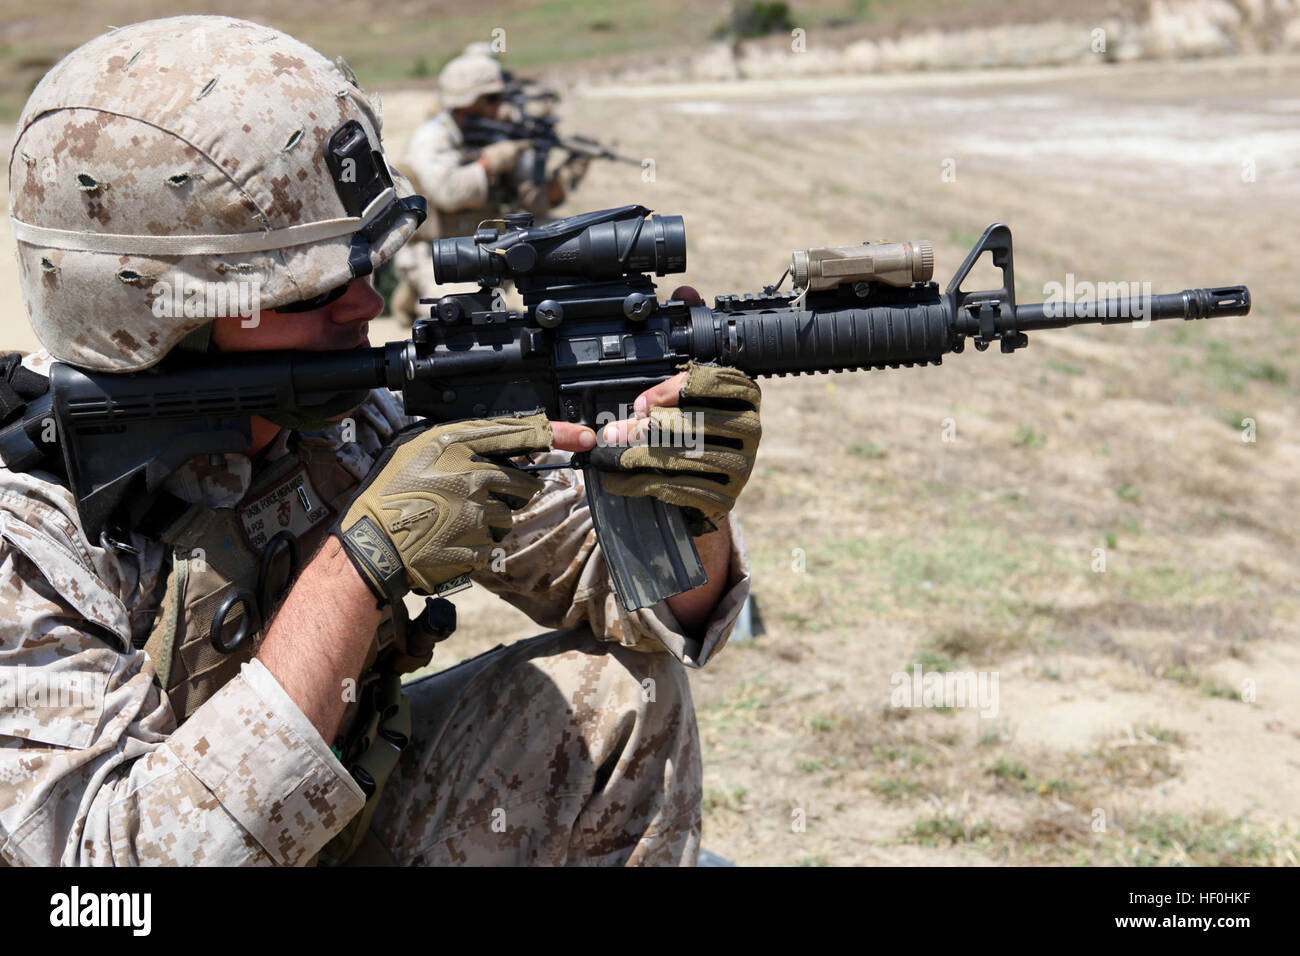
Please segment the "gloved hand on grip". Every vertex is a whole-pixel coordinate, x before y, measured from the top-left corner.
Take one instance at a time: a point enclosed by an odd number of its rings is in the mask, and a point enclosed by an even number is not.
[[[695,536],[716,529],[716,522],[730,511],[752,472],[761,433],[759,413],[762,393],[754,380],[739,370],[691,362],[685,372],[647,391],[641,398],[648,400],[644,413],[638,406],[636,419],[607,425],[603,437],[606,443],[591,452],[590,463],[604,472],[604,486],[611,493],[629,496],[652,496],[687,509],[688,525]]]
[[[399,600],[408,590],[429,595],[440,585],[464,573],[487,566],[494,541],[500,541],[512,528],[511,510],[523,507],[543,485],[540,480],[508,463],[512,457],[550,449],[555,445],[551,425],[542,413],[524,417],[461,421],[442,425],[421,424],[402,430],[380,455],[333,530],[356,569],[381,601]]]

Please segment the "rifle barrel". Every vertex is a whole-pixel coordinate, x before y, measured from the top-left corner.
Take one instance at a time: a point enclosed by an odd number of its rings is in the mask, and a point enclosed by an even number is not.
[[[1177,293],[1102,300],[1092,303],[1038,303],[1015,307],[1014,316],[1005,311],[994,316],[990,328],[982,330],[980,317],[963,309],[954,317],[949,296],[936,295],[910,303],[858,308],[815,308],[691,309],[689,352],[699,360],[733,365],[753,375],[792,374],[935,364],[970,336],[979,344],[983,332],[1008,335],[1085,324],[1115,324],[1174,318],[1197,319],[1247,314],[1251,307],[1249,291],[1243,286],[1203,289],[1190,289]]]
[[[1189,289],[1176,293],[1108,299],[1077,303],[1067,301],[1017,305],[1015,312],[1015,329],[1022,332],[1067,327],[1080,324],[1119,324],[1179,318],[1189,320],[1249,314],[1251,303],[1249,291],[1245,286]]]

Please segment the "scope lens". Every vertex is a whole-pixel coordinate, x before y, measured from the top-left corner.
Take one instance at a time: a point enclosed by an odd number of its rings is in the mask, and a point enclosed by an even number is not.
[[[480,259],[480,247],[471,236],[435,240],[432,245],[432,253],[435,281],[441,283],[473,282],[483,278],[492,278],[491,274],[483,277],[482,271],[490,265]]]
[[[679,215],[663,216],[654,215],[650,218],[656,245],[656,252],[654,270],[658,276],[684,272],[686,268],[686,237],[683,217]]]

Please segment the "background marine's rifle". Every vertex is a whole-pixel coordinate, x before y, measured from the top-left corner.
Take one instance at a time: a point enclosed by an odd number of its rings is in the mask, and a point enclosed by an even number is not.
[[[561,135],[558,130],[558,118],[552,115],[527,114],[516,120],[494,119],[471,115],[465,118],[462,131],[467,146],[480,148],[501,140],[529,140],[532,144],[532,164],[530,176],[534,185],[543,186],[547,180],[546,167],[551,150],[559,150],[568,154],[566,159],[580,156],[641,166],[641,160],[619,154],[590,137]]]
[[[543,86],[536,80],[516,76],[508,70],[502,70],[505,87],[502,98],[505,102],[513,104],[523,113],[534,113],[534,104],[540,112],[549,111],[560,99],[559,93],[551,88]]]
[[[386,386],[403,393],[407,411],[441,421],[543,410],[551,417],[596,426],[624,416],[638,393],[672,375],[688,359],[733,366],[757,376],[935,364],[970,341],[981,351],[996,341],[1004,353],[1024,347],[1029,332],[1078,324],[1243,315],[1251,308],[1248,289],[1238,286],[1102,301],[1081,309],[1070,303],[1021,305],[1015,302],[1011,234],[1007,225],[990,225],[943,292],[930,280],[934,259],[928,241],[890,242],[797,251],[791,258],[792,292],[767,286],[759,295],[719,296],[713,308],[657,298],[651,277],[683,272],[687,262],[682,217],[652,216],[641,206],[624,206],[536,226],[526,213],[508,217],[504,228],[434,243],[434,269],[438,283],[478,281],[479,291],[443,297],[414,327],[411,339],[376,348],[331,352],[244,352],[226,356],[177,353],[150,370],[129,374],[94,373],[57,363],[51,369],[49,394],[29,401],[20,418],[0,432],[0,460],[19,471],[48,460],[39,435],[51,417],[57,424],[62,463],[90,540],[115,523],[129,523],[169,474],[197,454],[244,451],[250,444],[249,415],[322,403],[342,391]],[[587,467],[586,489],[595,528],[625,608],[641,608],[705,582],[682,511],[652,498],[621,497],[605,492],[600,471]],[[987,251],[1001,275],[1000,288],[973,292],[962,288],[973,265]],[[526,304],[522,314],[507,311],[495,286],[512,278]]]

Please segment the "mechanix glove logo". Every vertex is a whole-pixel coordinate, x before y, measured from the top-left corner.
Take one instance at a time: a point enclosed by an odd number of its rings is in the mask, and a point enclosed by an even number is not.
[[[434,588],[434,594],[438,596],[444,596],[460,592],[469,588],[472,583],[469,573],[465,573],[455,577],[440,585]]]
[[[403,574],[404,568],[397,551],[371,518],[363,516],[342,534],[348,553],[353,559],[358,568],[381,592],[391,592],[390,582]]]

